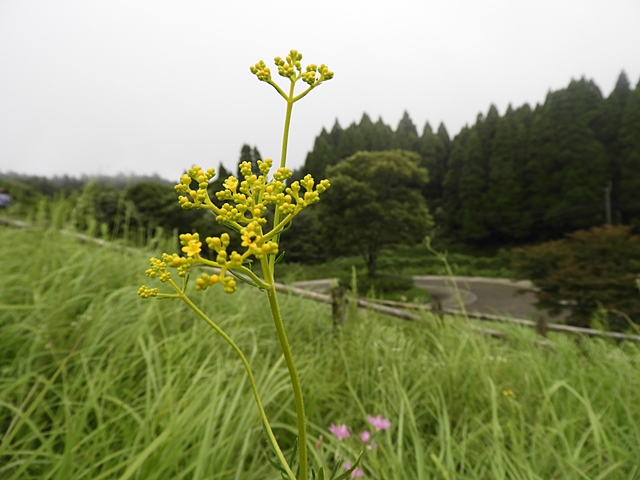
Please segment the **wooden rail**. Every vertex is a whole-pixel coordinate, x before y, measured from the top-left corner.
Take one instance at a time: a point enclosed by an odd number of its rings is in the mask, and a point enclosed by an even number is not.
[[[363,308],[410,321],[418,322],[424,320],[422,316],[399,309],[357,298],[357,307]],[[285,285],[280,283],[276,283],[276,290],[320,302],[334,304],[334,299],[331,295],[314,292],[296,287]],[[502,338],[506,337],[507,333],[494,330],[476,327],[471,327],[472,331],[481,334],[489,335],[495,338]],[[348,295],[346,297],[347,301],[351,300]]]
[[[369,301],[359,298],[357,302],[359,308],[364,308],[411,321],[421,321],[424,317],[405,311],[410,309],[455,315],[465,315],[461,310],[446,308],[434,309],[433,305],[422,305],[390,301]],[[546,323],[546,328],[550,331],[583,335],[594,337],[603,337],[618,340],[640,341],[640,335],[635,335],[598,330],[553,323]],[[515,324],[526,327],[535,328],[539,327],[537,322],[530,320],[476,312],[466,312],[467,317],[480,320]],[[335,302],[331,295],[318,293],[292,286],[281,284],[276,284],[276,290],[289,293],[316,301],[327,303]],[[497,338],[502,338],[506,336],[505,332],[482,328],[472,327],[473,331]],[[351,299],[347,296],[347,300]]]
[[[386,301],[380,301],[372,302],[358,297],[357,306],[409,321],[422,321],[424,317],[405,311],[412,309],[432,312],[437,314],[464,315],[462,311],[449,308],[435,308],[431,305],[420,305],[400,302]],[[626,340],[640,342],[640,335],[635,335],[604,331],[553,323],[545,323],[545,329],[552,331],[614,339],[619,341]],[[276,283],[276,289],[282,292],[333,305],[336,301],[331,295],[314,292],[300,288],[279,283]],[[482,320],[515,324],[532,328],[539,328],[539,324],[535,321],[475,312],[466,312],[466,317]],[[83,242],[120,249],[133,253],[139,253],[139,249],[116,244],[100,239],[76,232],[61,230],[60,233],[71,236]],[[32,225],[22,221],[0,216],[0,223],[17,228],[28,228]],[[471,327],[472,331],[498,338],[506,338],[506,333],[495,330],[475,327]],[[348,302],[350,298],[348,295],[344,297]]]

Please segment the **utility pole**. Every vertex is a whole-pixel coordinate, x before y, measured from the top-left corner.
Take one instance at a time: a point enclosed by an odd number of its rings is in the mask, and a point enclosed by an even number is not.
[[[611,200],[611,195],[612,183],[610,180],[607,185],[604,189],[605,193],[605,209],[606,225],[612,225]]]

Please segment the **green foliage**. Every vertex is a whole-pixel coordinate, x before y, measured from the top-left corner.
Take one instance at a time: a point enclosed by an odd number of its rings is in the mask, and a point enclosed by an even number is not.
[[[479,115],[474,125],[464,127],[452,141],[441,123],[436,135],[427,122],[420,137],[409,115],[405,111],[395,131],[380,119],[374,124],[365,112],[360,122],[343,129],[337,121],[329,133],[323,129],[307,158],[304,169],[321,178],[329,167],[359,150],[378,151],[400,148],[418,153],[421,157],[421,165],[429,170],[431,181],[422,191],[446,236],[472,244],[503,245],[558,238],[569,232],[598,225],[604,222],[605,205],[603,190],[612,181],[613,220],[626,224],[640,224],[639,184],[636,172],[640,170],[640,148],[638,132],[640,128],[640,88],[630,90],[627,76],[622,72],[611,95],[605,100],[593,81],[582,79],[571,82],[567,88],[549,93],[544,103],[532,110],[528,105],[510,109],[501,117],[493,104],[486,115]],[[295,173],[293,179],[301,179],[302,173]]]
[[[623,118],[629,98],[630,92],[630,86],[629,81],[624,71],[619,76],[614,89],[606,100],[601,103],[601,111],[598,117],[595,131],[598,139],[603,145],[607,151],[608,156],[613,168],[615,184],[617,188],[619,179],[618,172],[619,167],[618,162],[621,151],[621,147],[619,139],[621,132]]]
[[[302,179],[302,172],[311,173],[316,179],[326,176],[327,169],[342,160],[360,151],[382,151],[396,149],[402,149],[417,152],[421,149],[421,137],[418,136],[416,128],[406,110],[395,131],[380,118],[374,124],[367,114],[363,114],[360,123],[352,123],[348,128],[343,129],[337,119],[329,133],[323,128],[320,134],[315,140],[313,150],[307,155],[304,167],[292,175],[292,180]],[[447,135],[445,128],[443,134]],[[438,152],[440,156],[443,152]]]
[[[603,189],[612,177],[605,149],[595,136],[594,127],[597,123],[602,97],[597,85],[584,80],[572,81],[568,88],[548,95],[545,104],[535,115],[532,123],[530,159],[527,166],[527,176],[531,181],[529,190],[531,211],[543,215],[544,226],[536,231],[541,238],[557,237],[563,233],[604,223]]]
[[[452,143],[451,151],[447,161],[447,170],[443,182],[443,199],[445,214],[445,219],[448,229],[459,232],[462,228],[462,205],[460,193],[460,186],[463,166],[465,161],[465,145],[470,135],[470,128],[464,127]]]
[[[0,229],[0,433],[12,439],[0,447],[0,479],[17,480],[28,478],[91,479],[123,478],[153,480],[180,478],[229,480],[277,478],[263,456],[269,452],[255,407],[241,400],[250,392],[232,349],[210,338],[207,326],[191,317],[190,310],[177,302],[141,302],[131,293],[140,281],[139,266],[147,256],[82,244],[51,232]],[[551,334],[548,349],[538,346],[534,332],[511,326],[494,325],[509,334],[505,340],[482,337],[471,332],[465,319],[447,317],[444,325],[426,313],[423,322],[409,323],[364,310],[348,316],[346,324],[335,333],[328,306],[285,295],[280,301],[293,351],[301,357],[310,439],[315,466],[324,462],[330,472],[336,462],[337,448],[353,463],[359,452],[333,439],[327,428],[332,423],[347,423],[354,437],[366,427],[363,413],[382,414],[391,419],[393,427],[377,437],[378,448],[363,455],[365,478],[374,480],[507,478],[516,480],[566,478],[628,480],[640,476],[640,380],[638,376],[639,346],[586,339],[577,344],[574,338]],[[260,304],[260,292],[242,287],[233,298],[216,289],[203,292],[203,310],[222,322],[249,356],[269,414],[289,455],[296,435],[283,425],[293,422],[293,404],[272,321]],[[61,373],[48,385],[58,368]]]
[[[294,172],[289,182],[301,180],[306,172],[318,179],[324,178],[328,168],[359,151],[383,151],[398,148],[413,151],[421,156],[421,166],[429,170],[430,180],[422,192],[444,235],[472,245],[504,245],[556,239],[569,232],[598,225],[605,221],[605,205],[603,189],[611,183],[613,223],[640,225],[640,176],[640,87],[631,88],[626,73],[622,71],[611,94],[605,99],[593,81],[582,79],[570,83],[567,88],[549,92],[544,103],[532,109],[527,106],[510,108],[501,117],[493,104],[486,115],[479,115],[474,125],[466,126],[451,141],[444,125],[440,124],[436,134],[427,122],[420,136],[407,111],[394,129],[379,118],[374,123],[365,112],[360,121],[343,128],[337,119],[330,130],[322,129],[300,170]],[[9,191],[15,190],[16,207],[10,211],[16,214],[35,213],[37,192],[51,198],[62,193],[67,198],[80,192],[89,179],[68,177],[47,178],[0,173],[0,179]],[[164,183],[159,177],[131,178],[120,176],[112,178],[96,178],[96,185],[112,184],[118,192],[137,183]],[[246,143],[241,150],[240,159],[251,162],[254,174],[261,153]],[[113,226],[114,200],[103,199],[106,214],[99,222]],[[139,225],[159,224],[157,219],[144,219],[139,211]],[[17,181],[32,188],[31,192],[6,182]],[[203,217],[197,217],[191,225],[203,226]],[[170,221],[161,228],[171,230]]]
[[[285,253],[283,259],[286,262],[295,262],[307,264],[315,264],[327,261],[328,257],[327,253],[323,247],[323,229],[319,219],[318,209],[305,209],[297,215],[296,220],[286,232],[281,236],[280,245],[280,251]]]
[[[626,223],[640,226],[640,118],[640,81],[635,89],[629,93],[621,123],[617,146],[619,150],[617,178],[617,189],[614,185],[614,196],[617,208],[621,214],[622,220]]]
[[[531,214],[528,210],[526,191],[526,180],[525,170],[528,159],[528,142],[531,113],[530,106],[526,105],[515,111],[509,108],[503,117],[498,120],[490,154],[488,162],[488,191],[486,197],[486,218],[488,226],[493,236],[499,236],[506,240],[527,238],[531,236]]]
[[[577,232],[568,235],[566,239],[549,242],[534,246],[514,250],[514,267],[519,278],[532,280],[539,290],[537,294],[540,306],[553,312],[566,308],[570,310],[570,323],[580,326],[589,326],[592,316],[600,307],[612,312],[610,316],[610,328],[621,330],[629,326],[620,314],[627,315],[636,320],[640,320],[640,296],[637,291],[636,282],[640,268],[640,235],[633,235],[630,227],[603,226]]]
[[[420,139],[418,135],[417,130],[407,111],[404,111],[403,116],[399,122],[392,142],[392,149],[405,150],[416,152],[419,151],[420,145]]]
[[[39,192],[35,191],[27,184],[17,179],[5,178],[0,178],[0,187],[5,189],[12,196],[12,204],[11,213],[19,215],[26,216],[35,210],[42,196]]]
[[[462,230],[469,239],[477,241],[485,239],[489,234],[486,223],[487,223],[488,208],[485,202],[485,193],[488,188],[488,158],[484,155],[482,146],[483,142],[478,130],[472,130],[464,147],[458,194],[460,199],[461,211]]]
[[[436,204],[441,204],[443,194],[442,187],[446,170],[446,163],[448,155],[448,147],[441,136],[440,131],[444,135],[448,144],[448,136],[443,124],[441,124],[437,134],[434,133],[428,121],[424,127],[420,140],[419,150],[421,158],[421,165],[429,171],[430,181],[425,188],[423,193],[429,205],[433,207]]]
[[[345,253],[359,251],[366,259],[369,277],[375,276],[377,256],[385,245],[419,243],[433,223],[421,192],[429,181],[428,172],[419,166],[421,158],[415,153],[398,150],[382,152],[360,152],[342,161],[327,171],[332,187],[320,207],[320,219],[325,228],[325,243],[332,251]]]
[[[124,192],[124,197],[129,207],[132,211],[131,222],[131,227],[139,230],[147,236],[155,236],[158,230],[176,236],[179,232],[197,231],[201,232],[204,238],[223,231],[213,220],[212,215],[205,212],[195,210],[185,211],[181,208],[177,200],[178,196],[172,186],[153,182],[141,182],[128,187]],[[234,236],[237,245],[239,236]]]

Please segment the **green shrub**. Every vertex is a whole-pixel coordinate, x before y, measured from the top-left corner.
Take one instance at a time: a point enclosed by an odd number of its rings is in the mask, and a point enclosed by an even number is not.
[[[605,310],[610,312],[606,321],[612,329],[621,330],[629,327],[626,315],[638,321],[640,317],[640,297],[637,290],[636,281],[640,267],[640,236],[632,234],[631,226],[604,226],[575,232],[565,239],[548,242],[535,246],[517,249],[513,253],[513,265],[519,278],[531,279],[539,290],[537,294],[539,306],[554,313],[564,309],[570,310],[569,323],[580,326],[589,326],[592,318],[596,312]],[[598,322],[603,323],[602,312]]]

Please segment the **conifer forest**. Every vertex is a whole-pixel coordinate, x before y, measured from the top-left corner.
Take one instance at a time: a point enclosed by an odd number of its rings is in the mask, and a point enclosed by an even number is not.
[[[527,104],[508,108],[502,115],[492,104],[486,114],[480,113],[473,124],[466,126],[452,138],[443,123],[435,129],[428,123],[419,131],[406,112],[395,130],[381,119],[374,122],[365,112],[359,122],[344,128],[336,121],[331,131],[323,130],[316,138],[314,144],[297,176],[308,173],[320,179],[328,167],[357,152],[401,149],[417,152],[431,179],[422,192],[437,223],[451,235],[465,242],[488,242],[494,245],[549,240],[573,231],[607,223],[639,225],[640,219],[640,83],[633,89],[623,71],[609,96],[605,98],[597,85],[586,79],[574,80],[564,89],[548,93],[544,104],[532,107]]]

